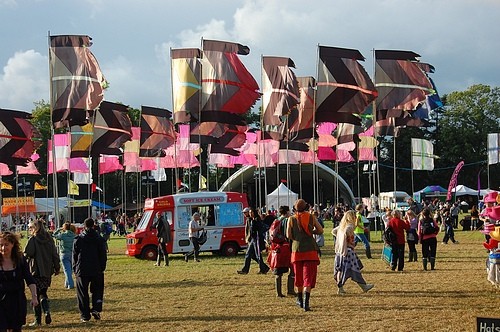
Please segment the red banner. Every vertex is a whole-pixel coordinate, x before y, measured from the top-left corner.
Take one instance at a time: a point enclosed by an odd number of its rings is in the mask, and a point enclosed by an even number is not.
[[[448,188],[447,196],[446,200],[449,201],[451,201],[452,195],[452,191],[457,185],[457,183],[458,175],[460,171],[464,164],[464,161],[460,161],[457,165],[450,180]]]

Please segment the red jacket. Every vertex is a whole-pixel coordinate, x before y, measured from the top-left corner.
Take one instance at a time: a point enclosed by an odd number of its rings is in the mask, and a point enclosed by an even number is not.
[[[391,218],[388,224],[389,227],[391,227],[396,235],[397,241],[398,244],[403,245],[405,244],[405,236],[404,234],[405,230],[409,230],[411,225],[407,222],[401,219],[397,218]]]

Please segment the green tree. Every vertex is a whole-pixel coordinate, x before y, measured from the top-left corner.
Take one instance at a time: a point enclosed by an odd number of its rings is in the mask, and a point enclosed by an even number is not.
[[[435,152],[440,158],[437,163],[439,167],[454,166],[463,159],[466,166],[459,175],[459,182],[474,188],[477,181],[477,175],[487,165],[487,133],[498,133],[500,129],[500,88],[479,84],[469,87],[466,91],[453,92],[445,96],[446,103],[444,112],[438,122]],[[496,189],[500,185],[498,177],[492,177],[491,187]],[[480,181],[485,188],[486,177]],[[498,165],[492,165],[492,168],[498,170]]]

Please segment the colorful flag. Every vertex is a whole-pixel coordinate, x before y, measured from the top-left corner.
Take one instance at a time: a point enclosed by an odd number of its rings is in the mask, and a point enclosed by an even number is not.
[[[112,156],[105,155],[101,155],[99,159],[99,175],[113,172],[119,170],[123,170],[123,166],[120,163],[119,158],[120,157],[111,155]]]
[[[2,109],[0,109],[0,162],[10,165],[27,165],[33,153],[38,145],[32,139],[38,136],[38,132],[28,120],[31,116],[31,114],[25,112]]]
[[[13,189],[12,185],[9,185],[8,183],[1,181],[1,187],[0,189],[5,190],[11,190]]]
[[[426,95],[434,93],[433,87],[426,74],[419,65],[417,58],[421,56],[411,51],[375,50],[375,86],[378,91],[378,95],[376,105],[376,110],[391,109],[412,110],[416,109],[417,105],[426,100]]]
[[[170,121],[171,112],[165,109],[142,106],[141,119],[140,149],[139,154],[142,157],[164,156],[165,154],[163,150],[174,144],[176,139],[176,134],[171,119]]]
[[[68,194],[71,195],[79,195],[79,187],[76,183],[71,180],[69,180],[68,183]]]
[[[13,173],[9,168],[8,164],[0,163],[0,176],[5,176],[12,175]]]
[[[48,188],[48,187],[41,184],[37,182],[35,182],[34,187],[35,192],[37,190],[47,190]]]
[[[431,141],[426,140],[422,139],[413,138],[411,139],[412,157],[412,169],[417,170],[427,170],[432,171],[434,168],[434,164],[433,145]]]
[[[260,97],[258,84],[239,59],[237,55],[248,55],[250,51],[249,47],[239,44],[230,42],[210,40],[203,40],[202,81],[202,122],[204,112],[224,112],[238,114],[244,114],[251,108]]]
[[[452,193],[453,189],[457,186],[458,175],[460,171],[464,164],[464,162],[462,159],[457,165],[454,171],[450,180],[448,188],[447,196],[446,200],[449,201],[451,201],[452,197]]]
[[[17,166],[17,174],[20,175],[27,174],[36,175],[40,175],[40,174],[33,161],[31,161],[25,166]]]
[[[295,65],[290,58],[280,57],[274,57],[264,56],[262,59],[263,85],[262,89],[263,97],[263,126],[264,132],[270,138],[278,140],[283,139],[284,132],[282,128],[284,123],[284,116],[288,116],[293,108],[300,102],[299,94],[299,90],[297,78],[291,68],[295,68]]]
[[[128,107],[124,105],[120,104],[103,101],[99,107],[94,113],[93,122],[93,136],[91,152],[94,157],[100,154],[115,155],[121,155],[122,153],[121,149],[124,143],[132,139],[132,126],[131,121],[128,115]]]
[[[101,72],[100,68],[96,59],[90,50],[91,40],[90,36],[76,35],[62,35],[60,36],[50,36],[49,60],[51,89],[51,99],[52,121],[55,128],[66,127],[76,125],[84,125],[88,120],[88,116],[87,111],[97,109],[103,98],[103,90],[107,87],[107,83]]]
[[[359,119],[351,114],[359,114],[363,113],[365,109],[377,96],[377,92],[369,76],[358,61],[364,61],[364,58],[358,50],[323,46],[319,46],[319,57],[316,101],[317,107],[315,118],[315,122],[327,122],[360,124]]]
[[[65,171],[69,169],[70,145],[70,136],[69,132],[64,134],[57,134],[53,135],[54,142],[55,148],[55,162],[56,166],[55,168],[55,172],[60,172]],[[52,140],[48,140],[47,144],[48,146],[48,165],[47,170],[48,174],[52,174],[54,169],[53,165],[52,152]]]
[[[173,112],[173,120],[174,124],[198,121],[200,108],[201,82],[201,63],[199,60],[201,57],[201,50],[196,48],[191,48],[187,49],[171,49],[172,86]]]
[[[207,179],[202,175],[200,175],[199,180],[199,190],[207,189]]]
[[[298,142],[306,142],[313,137],[317,136],[313,127],[314,111],[314,103],[315,87],[316,83],[314,78],[309,76],[310,77],[297,77],[299,87],[300,101],[297,107],[291,109],[291,114],[287,117],[288,125],[288,140]]]

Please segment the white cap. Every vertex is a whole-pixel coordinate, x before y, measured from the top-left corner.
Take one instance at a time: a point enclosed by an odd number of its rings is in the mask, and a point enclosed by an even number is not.
[[[242,211],[243,213],[248,212],[250,212],[250,208],[249,207],[245,207]]]

